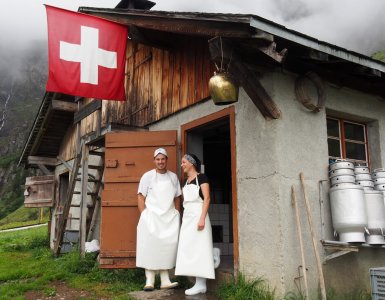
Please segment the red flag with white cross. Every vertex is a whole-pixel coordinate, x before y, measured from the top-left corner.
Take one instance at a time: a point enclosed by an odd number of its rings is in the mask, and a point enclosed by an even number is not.
[[[48,28],[48,50],[49,72],[46,90],[49,91],[90,98],[97,98],[109,100],[125,100],[124,78],[125,74],[126,47],[128,34],[128,30],[126,26],[104,19],[93,16],[46,5]]]

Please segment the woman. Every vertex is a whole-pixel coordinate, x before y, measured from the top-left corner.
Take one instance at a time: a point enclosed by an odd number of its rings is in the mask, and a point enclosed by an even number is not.
[[[196,277],[196,282],[193,287],[185,291],[185,295],[194,295],[206,292],[206,279],[215,279],[213,252],[212,232],[211,225],[208,214],[208,210],[210,202],[210,194],[207,176],[199,173],[201,164],[198,158],[192,154],[185,154],[182,159],[181,167],[188,177],[182,191],[184,200],[183,203],[184,210],[181,229],[179,239],[175,275],[192,276]]]

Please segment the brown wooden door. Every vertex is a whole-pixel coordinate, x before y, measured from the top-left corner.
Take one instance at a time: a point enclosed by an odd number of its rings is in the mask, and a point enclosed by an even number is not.
[[[102,194],[101,221],[101,233],[100,268],[135,268],[136,244],[136,230],[139,217],[139,212],[137,208],[137,194],[138,184],[141,177],[145,172],[154,168],[153,155],[155,148],[162,147],[167,150],[169,156],[168,163],[168,169],[176,173],[176,155],[177,131],[152,131],[150,132],[114,132],[106,134],[105,164],[104,179],[104,190]]]

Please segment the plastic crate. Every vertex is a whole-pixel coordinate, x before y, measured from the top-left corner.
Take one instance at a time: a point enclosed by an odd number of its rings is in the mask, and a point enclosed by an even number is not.
[[[385,268],[372,268],[371,267],[370,272],[371,292],[372,300],[385,300]]]

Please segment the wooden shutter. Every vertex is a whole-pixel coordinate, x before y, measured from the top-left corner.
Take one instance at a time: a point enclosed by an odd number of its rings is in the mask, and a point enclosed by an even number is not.
[[[54,202],[54,197],[55,183],[53,175],[48,175],[46,176],[40,176],[28,177],[26,178],[24,195],[25,199],[24,203],[25,207],[52,207]]]
[[[101,221],[101,235],[100,268],[135,268],[136,250],[136,230],[139,217],[139,212],[137,206],[137,192],[139,180],[144,173],[154,168],[153,155],[155,148],[162,147],[167,150],[169,156],[168,163],[168,169],[175,172],[176,170],[176,153],[177,131],[153,131],[151,132],[128,132],[110,133],[106,134],[105,164],[104,179],[104,190],[102,194]]]

